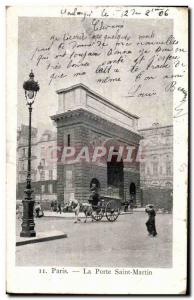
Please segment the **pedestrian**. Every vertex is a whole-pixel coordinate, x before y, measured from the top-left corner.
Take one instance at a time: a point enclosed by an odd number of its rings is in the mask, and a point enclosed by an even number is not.
[[[147,205],[145,210],[149,217],[146,223],[145,223],[147,228],[147,232],[148,230],[149,235],[155,237],[157,234],[155,223],[155,218],[156,214],[155,212],[154,205],[150,204]]]
[[[127,199],[124,203],[124,212],[128,212],[129,202]]]
[[[61,202],[58,202],[58,211],[61,215],[62,210],[61,209]]]
[[[50,207],[51,211],[55,210],[54,209],[54,201],[52,199]]]
[[[130,208],[130,212],[133,213],[133,198],[132,195],[129,203]]]
[[[54,204],[53,211],[56,212],[57,212],[57,201],[55,199]]]
[[[35,216],[38,218],[45,216],[44,215],[42,208],[40,204],[40,202],[37,202],[35,205]]]

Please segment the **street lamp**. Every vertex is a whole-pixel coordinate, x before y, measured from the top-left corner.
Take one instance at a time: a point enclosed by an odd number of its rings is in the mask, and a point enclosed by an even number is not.
[[[44,168],[41,163],[41,161],[38,166],[38,170],[40,175],[40,201],[42,201],[42,191],[41,180],[41,176]]]
[[[27,104],[29,111],[29,119],[28,146],[28,165],[27,172],[26,185],[26,189],[24,190],[25,196],[23,202],[22,200],[23,206],[22,227],[22,231],[20,232],[20,236],[23,237],[35,237],[36,233],[34,229],[35,225],[34,220],[34,200],[32,199],[32,195],[33,191],[31,187],[31,124],[32,104],[34,103],[36,95],[39,90],[39,83],[34,81],[34,75],[32,71],[32,69],[29,75],[29,80],[25,81],[23,85],[23,87],[25,91],[25,96],[27,103]]]

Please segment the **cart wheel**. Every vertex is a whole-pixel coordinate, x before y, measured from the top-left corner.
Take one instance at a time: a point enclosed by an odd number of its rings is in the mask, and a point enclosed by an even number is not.
[[[113,200],[112,200],[108,202],[106,206],[106,217],[108,221],[112,222],[116,221],[116,220],[118,217],[120,213],[120,207],[117,201]]]
[[[91,215],[92,219],[94,219],[96,221],[100,221],[103,217],[104,213],[102,209],[103,208],[97,208],[93,210]]]

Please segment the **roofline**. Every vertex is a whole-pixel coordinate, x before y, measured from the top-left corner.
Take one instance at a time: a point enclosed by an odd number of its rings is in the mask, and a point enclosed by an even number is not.
[[[53,142],[57,141],[57,136],[56,139],[46,140],[48,141],[39,140],[34,143],[32,141],[32,146],[40,144],[40,143]],[[28,147],[28,142],[25,144],[19,144],[18,143],[17,148],[24,147]]]
[[[113,103],[107,99],[96,92],[92,90],[85,85],[81,83],[79,84],[73,85],[67,88],[60,89],[55,92],[58,94],[64,93],[77,88],[82,88],[88,92],[98,97],[108,104],[116,108],[126,114],[130,117],[132,117],[136,119],[138,119],[140,118],[136,115],[128,112],[119,106]]]
[[[140,129],[137,130],[140,131],[145,131],[149,130],[158,129],[164,128],[173,127],[173,125],[167,125],[165,126],[151,127]]]
[[[50,116],[51,120],[55,121],[55,123],[57,119],[61,119],[69,115],[69,116],[73,114],[77,114],[79,112],[83,113],[83,112],[88,114],[89,115],[94,115],[98,117],[100,119],[104,120],[117,126],[127,131],[129,131],[134,135],[140,138],[139,140],[143,138],[142,137],[138,131],[136,130],[133,131],[133,129],[129,129],[121,126],[121,125],[116,124],[113,122],[106,119],[101,116],[99,116],[94,113],[87,110],[83,108],[81,108],[74,110],[65,112],[58,114],[57,114]]]

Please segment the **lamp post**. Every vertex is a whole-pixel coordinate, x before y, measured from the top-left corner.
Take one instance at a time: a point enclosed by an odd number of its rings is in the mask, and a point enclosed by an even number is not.
[[[28,164],[27,168],[26,189],[24,190],[25,196],[23,202],[22,200],[23,206],[22,227],[22,231],[20,232],[20,236],[23,237],[35,237],[36,233],[34,229],[35,225],[34,220],[34,200],[32,199],[32,195],[33,191],[31,185],[31,122],[32,108],[32,104],[34,103],[36,95],[39,90],[39,83],[34,81],[34,75],[32,71],[31,71],[29,75],[29,80],[25,81],[23,85],[23,87],[25,91],[25,96],[27,104],[29,111],[29,126],[28,131],[29,129],[28,136]]]
[[[38,170],[40,175],[40,201],[42,201],[42,188],[41,181],[41,177],[43,170],[44,167],[42,166],[41,161],[38,166]]]

